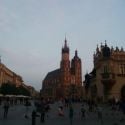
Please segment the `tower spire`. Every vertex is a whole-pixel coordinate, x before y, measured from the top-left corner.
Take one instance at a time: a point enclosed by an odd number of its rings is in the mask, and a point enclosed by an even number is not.
[[[62,53],[69,53],[69,48],[67,44],[67,40],[65,36],[64,45],[64,47],[62,49]]]
[[[64,47],[67,47],[67,43],[66,34],[65,36],[65,42]]]
[[[107,46],[107,40],[105,40],[105,46]]]
[[[78,53],[76,48],[75,53],[75,57],[78,57]]]

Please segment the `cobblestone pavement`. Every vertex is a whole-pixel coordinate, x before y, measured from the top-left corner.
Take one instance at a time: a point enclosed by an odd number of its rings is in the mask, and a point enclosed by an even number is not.
[[[110,110],[108,107],[103,108],[103,123],[100,122],[97,117],[97,113],[95,112],[86,112],[86,117],[85,119],[81,119],[80,112],[80,108],[81,104],[73,104],[74,111],[73,124],[74,125],[99,125],[103,124],[104,125],[123,125],[125,124],[125,120],[123,119],[122,121],[122,118],[125,118],[125,116],[121,113],[123,112],[117,111],[115,112]],[[26,111],[26,107],[22,105],[17,105],[15,106],[10,107],[7,119],[3,119],[3,109],[1,105],[0,108],[0,125],[32,125],[31,120],[31,114],[34,108],[33,104],[29,109],[28,114],[29,118],[25,118],[24,116]],[[70,125],[69,117],[68,116],[68,108],[64,108],[64,117],[58,116],[58,104],[56,103],[51,105],[51,109],[47,115],[46,116],[45,121],[44,123],[40,123],[40,119],[38,116],[36,120],[36,125],[42,125],[40,124],[51,125]]]

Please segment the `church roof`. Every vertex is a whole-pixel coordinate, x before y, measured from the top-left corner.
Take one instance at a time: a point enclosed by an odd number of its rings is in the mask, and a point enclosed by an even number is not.
[[[56,70],[49,72],[46,76],[44,80],[47,80],[59,77],[60,73],[60,69],[56,69]]]

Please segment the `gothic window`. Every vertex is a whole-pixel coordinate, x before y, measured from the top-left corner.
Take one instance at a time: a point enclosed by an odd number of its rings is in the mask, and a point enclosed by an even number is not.
[[[105,65],[104,68],[104,73],[108,73],[109,71],[109,69],[107,65]]]
[[[123,75],[124,73],[123,65],[121,63],[121,69]]]
[[[119,65],[119,73],[122,74],[122,65]]]
[[[75,79],[76,78],[72,77],[71,82],[73,84],[75,84]]]
[[[125,63],[124,65],[124,75],[125,73]]]
[[[120,64],[119,69],[119,73],[121,74],[125,74],[125,64]]]
[[[68,75],[67,80],[69,80],[69,76]]]
[[[66,82],[66,77],[64,78],[65,80]]]

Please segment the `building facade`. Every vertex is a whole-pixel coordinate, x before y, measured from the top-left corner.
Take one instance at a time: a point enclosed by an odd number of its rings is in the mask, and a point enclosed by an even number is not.
[[[5,66],[4,64],[0,63],[0,87],[2,84],[9,83],[7,82],[15,84],[17,87],[22,85],[23,81],[21,76],[18,75]]]
[[[125,52],[122,47],[120,50],[117,46],[115,49],[112,46],[111,48],[107,46],[107,45],[105,41],[105,45],[100,44],[102,45],[99,48],[97,45],[96,51],[94,54],[93,58],[94,62],[94,67],[91,73],[85,75],[85,79],[84,83],[85,85],[86,97],[92,99],[101,99],[105,101],[106,101],[113,98],[119,100],[123,98],[125,98]]]
[[[7,83],[12,84],[13,84],[17,87],[15,88],[20,87],[22,87],[26,89],[28,92],[29,90],[30,96],[34,97],[38,97],[39,95],[39,94],[35,89],[34,87],[26,85],[23,81],[22,77],[19,75],[18,75],[14,72],[8,68],[3,64],[2,64],[0,60],[0,86],[1,88],[2,84],[7,84],[5,83],[9,84]]]
[[[55,98],[55,99],[63,97],[63,98],[67,97],[71,97],[71,96],[75,98],[76,97],[80,97],[81,93],[82,81],[82,75],[81,64],[81,60],[78,56],[77,50],[75,51],[75,55],[71,61],[70,60],[70,52],[69,48],[67,44],[67,40],[65,39],[64,47],[62,49],[60,65],[60,68],[55,70],[48,73],[42,83],[42,85],[41,94],[46,97],[48,97]]]

